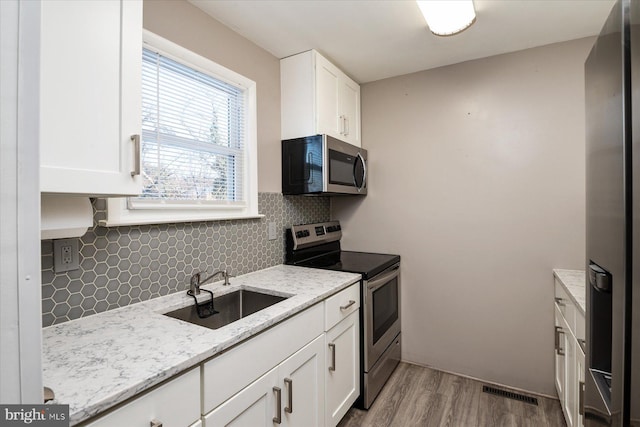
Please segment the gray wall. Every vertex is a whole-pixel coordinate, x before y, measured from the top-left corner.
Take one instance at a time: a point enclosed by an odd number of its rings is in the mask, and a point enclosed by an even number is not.
[[[594,39],[590,38],[537,48],[369,83],[362,86],[362,113],[363,145],[369,150],[370,194],[357,204],[339,198],[332,201],[332,216],[343,221],[343,248],[402,254],[402,293],[403,359],[553,396],[553,268],[584,269],[585,241],[584,62]]]

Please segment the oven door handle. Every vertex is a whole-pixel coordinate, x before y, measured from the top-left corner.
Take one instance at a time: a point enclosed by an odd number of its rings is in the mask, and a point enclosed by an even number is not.
[[[367,282],[367,289],[370,291],[374,291],[385,284],[391,279],[399,275],[399,266],[396,266],[389,272],[380,276],[376,276],[375,280],[371,280]]]

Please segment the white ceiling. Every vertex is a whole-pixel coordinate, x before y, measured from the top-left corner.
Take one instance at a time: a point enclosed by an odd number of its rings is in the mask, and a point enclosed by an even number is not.
[[[238,0],[189,0],[194,5],[279,58],[285,57],[314,48],[325,55],[357,81],[362,83],[465,61],[598,34],[615,0],[474,0],[477,16],[476,22],[466,31],[452,37],[437,37],[429,31],[415,1],[407,0]]]

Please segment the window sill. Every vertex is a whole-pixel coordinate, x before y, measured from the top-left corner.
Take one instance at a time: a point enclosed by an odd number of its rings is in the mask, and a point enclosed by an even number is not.
[[[99,225],[104,227],[125,226],[175,223],[216,221],[233,220],[256,219],[262,218],[266,215],[250,212],[246,209],[229,210],[225,209],[214,211],[192,210],[186,210],[178,212],[170,210],[130,210],[126,209],[126,199],[122,198],[111,198],[107,200],[107,216],[106,220],[100,220]]]

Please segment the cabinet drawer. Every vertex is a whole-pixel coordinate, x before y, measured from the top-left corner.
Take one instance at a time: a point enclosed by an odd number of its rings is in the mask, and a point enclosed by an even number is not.
[[[334,326],[354,312],[358,310],[360,306],[360,282],[358,282],[345,289],[333,296],[327,299],[324,304],[325,308],[325,331],[329,331]]]
[[[200,368],[196,368],[180,376],[141,396],[90,423],[85,427],[111,427],[116,426],[149,427],[151,420],[158,420],[166,426],[188,426],[200,419]]]
[[[203,413],[207,413],[244,388],[295,352],[323,333],[323,307],[321,303],[316,305],[273,327],[207,362],[203,366]]]
[[[555,303],[561,313],[565,319],[571,332],[575,334],[576,332],[576,312],[577,310],[571,298],[566,290],[562,285],[556,277],[555,282]]]

